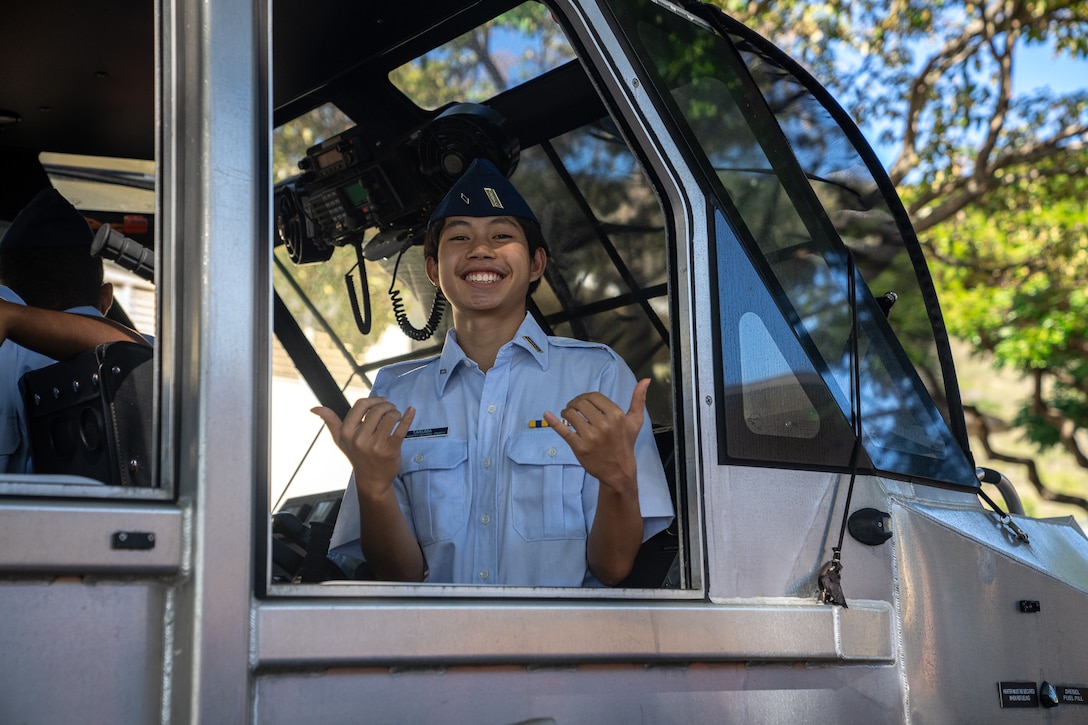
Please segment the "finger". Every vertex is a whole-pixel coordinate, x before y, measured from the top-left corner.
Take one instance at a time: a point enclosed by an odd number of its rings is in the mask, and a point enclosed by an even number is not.
[[[567,404],[568,406],[577,408],[584,413],[594,414],[595,413],[605,414],[619,409],[607,396],[598,391],[591,391],[577,396]]]
[[[544,419],[552,429],[563,438],[567,440],[576,435],[574,429],[567,424],[565,420],[561,419],[550,411],[546,411],[543,415]]]
[[[401,413],[395,404],[383,398],[369,398],[360,401],[353,408],[345,422],[358,422],[360,429],[368,433],[373,433],[381,431],[388,435],[401,417]]]
[[[320,417],[328,428],[334,440],[338,439],[342,423],[341,419],[329,408],[322,406],[311,408],[311,412]]]
[[[392,434],[392,438],[396,439],[399,444],[404,441],[412,423],[415,417],[416,411],[415,407],[409,406],[400,420],[399,424]]]
[[[599,420],[607,414],[600,401],[594,401],[589,394],[583,394],[571,400],[561,412],[566,421],[583,421],[590,423]],[[617,408],[616,412],[623,412]]]
[[[637,383],[632,395],[631,404],[627,413],[627,418],[636,419],[641,426],[645,414],[645,407],[648,389],[651,382],[649,378],[644,378]]]
[[[390,402],[374,406],[368,411],[362,422],[362,430],[371,435],[375,435],[381,438],[386,438],[392,436],[396,427],[403,419],[402,413]]]

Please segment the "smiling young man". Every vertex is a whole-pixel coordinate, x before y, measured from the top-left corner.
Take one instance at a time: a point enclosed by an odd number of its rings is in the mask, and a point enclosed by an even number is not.
[[[440,356],[388,366],[378,373],[371,397],[357,401],[342,422],[327,408],[316,409],[354,468],[330,545],[337,553],[363,555],[380,580],[537,586],[616,585],[628,575],[641,542],[668,526],[674,512],[644,406],[649,379],[637,382],[625,363],[605,345],[546,335],[526,309],[526,298],[544,273],[547,255],[537,218],[510,182],[489,161],[476,159],[431,216],[424,248],[428,276],[449,301],[454,321]]]

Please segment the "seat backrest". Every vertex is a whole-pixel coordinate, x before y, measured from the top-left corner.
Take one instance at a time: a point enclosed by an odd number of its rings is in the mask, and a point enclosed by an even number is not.
[[[25,374],[19,383],[27,416],[32,463],[35,472],[84,476],[115,486],[151,487],[153,483],[151,466],[152,440],[153,383],[152,348],[134,343],[116,342],[103,345],[72,358]]]
[[[679,554],[678,526],[675,520],[667,528],[644,542],[641,546],[629,575],[619,586],[633,588],[674,588],[679,586],[679,571],[676,567]],[[654,434],[672,500],[677,503],[675,465],[675,438],[673,428],[656,428]]]

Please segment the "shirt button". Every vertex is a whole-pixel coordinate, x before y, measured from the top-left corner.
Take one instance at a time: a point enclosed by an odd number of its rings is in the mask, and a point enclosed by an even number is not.
[[[489,524],[491,520],[491,519],[490,515],[485,514],[480,517],[480,522],[485,525]]]
[[[496,405],[492,404],[487,407],[487,411],[489,414],[493,414],[496,410]]]
[[[547,454],[548,456],[553,457],[556,455],[557,451],[554,447],[548,449]]]
[[[482,463],[483,467],[485,468],[489,468],[491,464],[491,463],[490,459],[484,459]]]
[[[423,461],[423,455],[421,454],[417,454],[414,458],[413,460],[417,463],[419,463]]]
[[[486,570],[482,570],[479,574],[480,579],[485,580],[489,577],[489,572]]]

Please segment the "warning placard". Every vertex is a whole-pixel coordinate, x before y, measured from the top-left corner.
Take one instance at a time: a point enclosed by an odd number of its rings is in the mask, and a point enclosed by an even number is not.
[[[1036,682],[999,682],[999,688],[1001,708],[1034,708],[1040,706]]]

